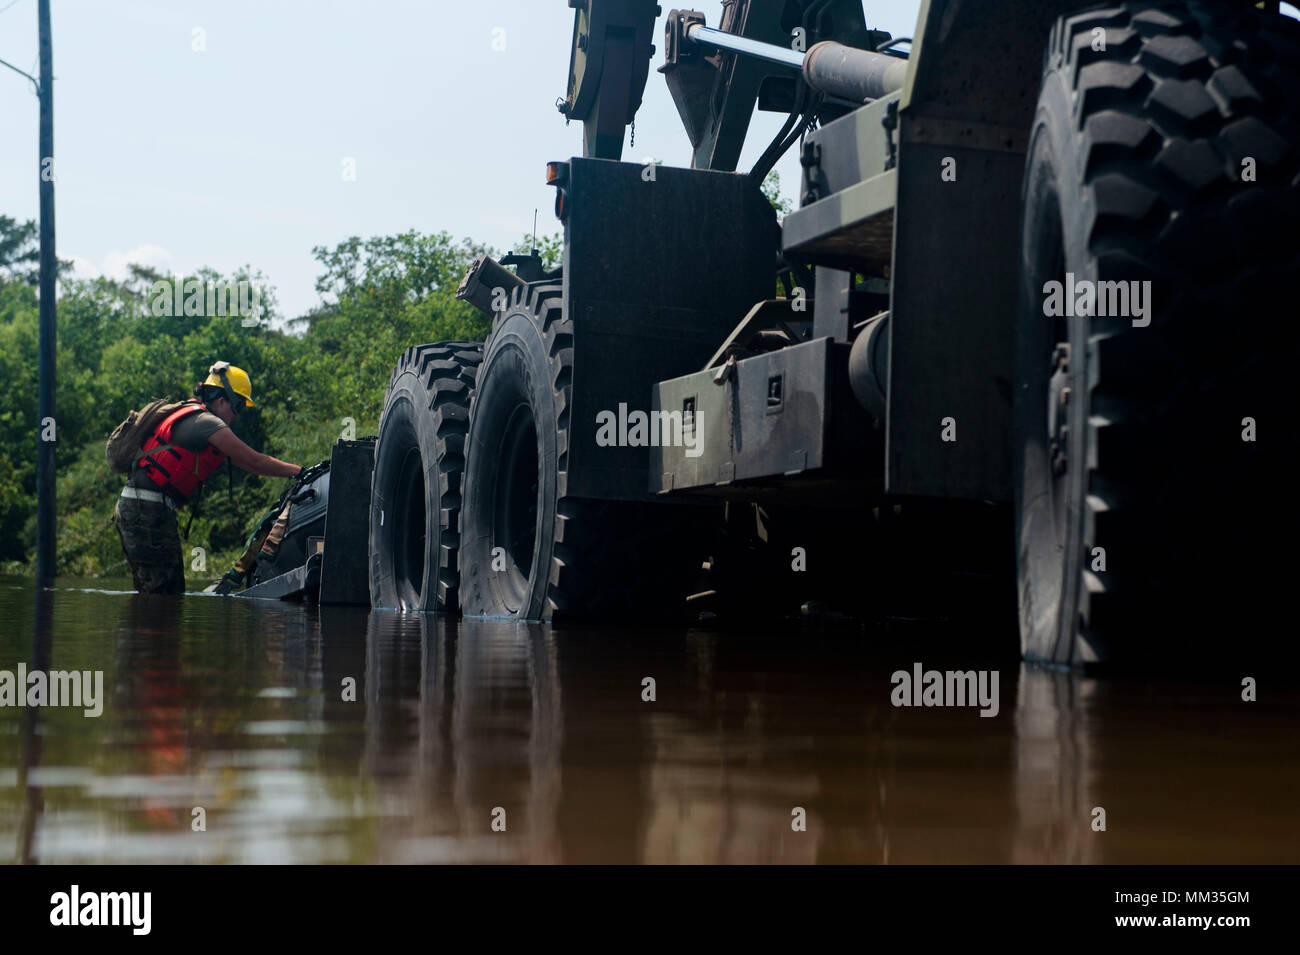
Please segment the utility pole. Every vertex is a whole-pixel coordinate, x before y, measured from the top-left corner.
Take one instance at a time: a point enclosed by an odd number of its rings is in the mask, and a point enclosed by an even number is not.
[[[53,94],[52,53],[49,0],[38,0],[39,79],[39,240],[40,246],[38,371],[37,547],[36,566],[37,586],[44,586],[52,582],[55,574],[55,454],[57,433],[55,419],[56,318],[55,291],[57,264],[55,249],[53,137]]]

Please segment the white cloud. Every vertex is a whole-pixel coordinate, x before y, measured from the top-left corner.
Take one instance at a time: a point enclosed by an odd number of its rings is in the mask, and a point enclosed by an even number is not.
[[[80,256],[73,255],[66,258],[72,262],[73,272],[79,277],[89,277],[99,274],[98,268],[93,262]]]
[[[148,266],[166,274],[172,269],[173,257],[171,252],[161,246],[144,244],[124,252],[115,251],[107,253],[98,264],[92,260],[75,254],[70,257],[74,265],[75,272],[82,277],[103,276],[119,281],[125,280],[129,275],[128,266],[132,264]]]

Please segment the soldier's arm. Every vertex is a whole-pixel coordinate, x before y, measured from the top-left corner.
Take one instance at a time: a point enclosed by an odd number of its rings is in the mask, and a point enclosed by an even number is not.
[[[257,451],[247,445],[228,427],[216,431],[209,439],[209,443],[227,455],[235,466],[251,473],[267,476],[286,477],[293,477],[301,470],[299,466],[275,458]]]

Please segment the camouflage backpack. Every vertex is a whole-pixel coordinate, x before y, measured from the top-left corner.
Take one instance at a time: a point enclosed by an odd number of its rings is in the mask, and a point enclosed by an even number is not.
[[[129,474],[133,465],[141,456],[141,446],[167,416],[182,406],[186,402],[164,399],[154,399],[138,411],[132,410],[125,420],[113,431],[106,444],[106,459],[113,472]]]

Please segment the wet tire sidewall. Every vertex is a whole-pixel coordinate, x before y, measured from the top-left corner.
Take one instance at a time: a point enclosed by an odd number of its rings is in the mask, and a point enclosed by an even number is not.
[[[428,558],[437,551],[438,509],[437,438],[432,432],[434,421],[432,415],[416,413],[417,402],[427,399],[427,394],[414,372],[406,371],[397,376],[391,387],[380,429],[372,486],[370,517],[370,586],[372,607],[422,611],[435,609],[436,563]],[[399,533],[415,531],[409,526],[410,514],[397,513],[404,464],[412,450],[419,454],[424,483],[423,541],[425,555],[418,596],[413,596],[401,586],[395,553]]]
[[[465,615],[539,620],[543,617],[554,547],[556,521],[558,438],[556,402],[551,382],[550,364],[543,338],[531,313],[520,311],[507,316],[490,339],[473,400],[470,417],[460,558],[462,573],[462,608]],[[527,483],[527,476],[505,474],[502,455],[507,426],[523,405],[530,411],[537,437],[538,482],[536,526],[530,573],[521,587],[510,579],[511,571],[493,569],[493,551],[498,545],[495,511],[499,482],[512,480]]]
[[[1026,659],[1059,663],[1071,663],[1082,569],[1080,556],[1083,525],[1084,477],[1082,466],[1087,418],[1078,399],[1065,409],[1069,433],[1066,451],[1069,463],[1064,479],[1054,486],[1049,450],[1047,409],[1050,398],[1050,360],[1055,343],[1052,320],[1044,314],[1043,281],[1057,279],[1055,264],[1080,279],[1096,279],[1097,266],[1087,250],[1088,211],[1075,175],[1081,167],[1081,138],[1074,129],[1070,95],[1059,71],[1045,77],[1028,152],[1023,200],[1019,303],[1015,339],[1015,392],[1013,400],[1013,475],[1021,649]],[[1074,396],[1086,395],[1087,319],[1067,317],[1070,350],[1069,385]]]

